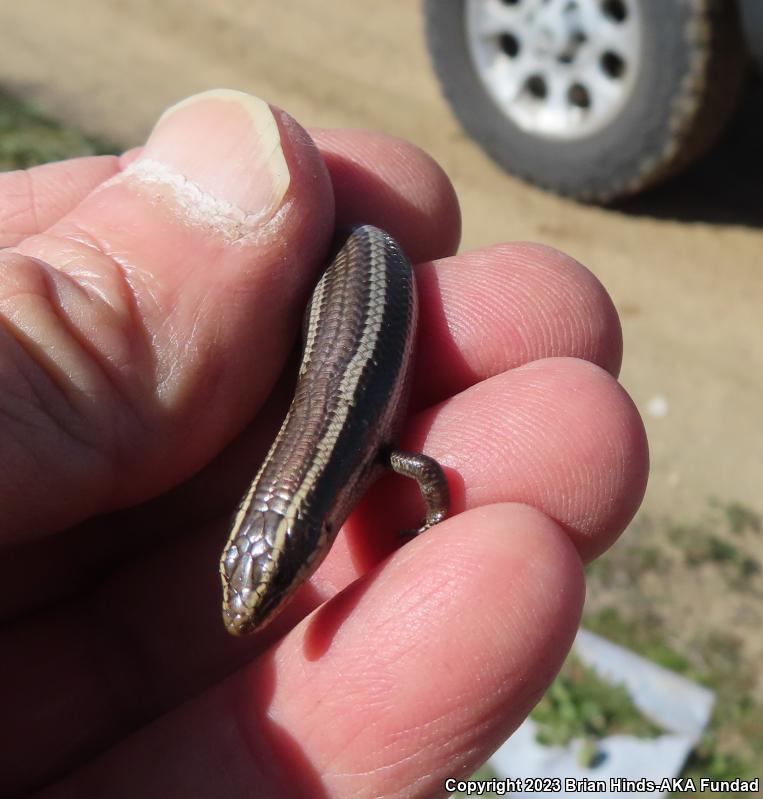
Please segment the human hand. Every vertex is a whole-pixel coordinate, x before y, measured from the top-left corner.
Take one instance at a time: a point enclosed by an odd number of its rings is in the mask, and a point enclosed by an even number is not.
[[[455,256],[459,227],[456,199],[442,171],[415,147],[380,135],[349,131],[314,131],[317,148],[293,120],[242,94],[226,92],[200,96],[166,114],[144,149],[118,158],[81,159],[0,176],[0,283],[1,443],[0,684],[5,743],[0,749],[0,795],[16,795],[47,786],[44,796],[428,796],[442,794],[445,777],[469,773],[519,724],[552,680],[575,635],[583,598],[582,563],[610,546],[635,512],[645,487],[648,452],[635,408],[615,380],[622,347],[616,312],[597,279],[570,258],[540,245],[513,244]],[[453,517],[401,548],[396,535],[419,515],[416,487],[395,477],[380,481],[353,515],[318,573],[270,628],[248,639],[230,639],[222,627],[217,563],[236,502],[265,452],[289,400],[291,352],[306,299],[320,269],[334,228],[362,221],[390,230],[418,266],[420,326],[412,411],[402,445],[437,457],[450,478]]]

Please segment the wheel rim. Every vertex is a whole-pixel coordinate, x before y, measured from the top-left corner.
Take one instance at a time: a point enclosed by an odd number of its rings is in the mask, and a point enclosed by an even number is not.
[[[625,105],[632,91],[639,71],[641,54],[641,20],[638,0],[466,0],[465,15],[467,43],[474,66],[486,90],[503,113],[524,131],[542,137],[565,139],[587,138],[609,125]]]

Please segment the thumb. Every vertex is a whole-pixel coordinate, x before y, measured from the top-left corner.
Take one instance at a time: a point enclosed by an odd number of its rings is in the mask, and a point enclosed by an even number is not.
[[[247,94],[217,89],[191,97],[164,112],[139,156],[128,168],[94,190],[55,226],[0,253],[0,468],[0,528],[6,542],[62,528],[92,514],[142,500],[184,479],[215,454],[259,407],[275,380],[297,332],[302,308],[333,229],[333,198],[327,172],[311,139],[288,115]]]

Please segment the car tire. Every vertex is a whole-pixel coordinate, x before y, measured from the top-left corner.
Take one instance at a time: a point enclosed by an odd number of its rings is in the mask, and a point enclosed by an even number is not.
[[[565,0],[424,0],[427,43],[443,93],[466,132],[504,169],[542,187],[585,201],[606,203],[634,194],[677,173],[702,155],[716,139],[738,104],[748,58],[735,4],[729,0]],[[578,7],[581,14],[623,14],[620,23],[612,16],[601,23],[616,32],[616,24],[631,25],[629,61],[614,53],[629,81],[616,81],[616,71],[603,79],[595,72],[616,65],[579,21],[571,49],[550,55],[538,46],[538,16],[522,30],[512,31],[510,20],[502,31],[500,20],[521,10],[524,4],[543,9],[543,14],[568,12]],[[587,96],[585,79],[555,93],[554,106],[544,109],[545,98],[535,76],[528,78],[504,100],[496,74],[512,74],[517,51],[526,45],[525,54],[533,49],[542,80],[570,82],[568,67],[580,53],[592,86],[607,86],[600,94],[616,100],[599,102],[594,88]],[[491,9],[499,20],[494,42],[492,28],[480,38],[480,9]],[[505,73],[492,69],[498,63]]]

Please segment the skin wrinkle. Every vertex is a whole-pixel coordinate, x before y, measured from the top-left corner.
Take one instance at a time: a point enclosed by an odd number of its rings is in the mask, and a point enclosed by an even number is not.
[[[183,376],[183,363],[193,363],[198,360],[196,356],[200,353],[199,338],[203,338],[198,332],[204,330],[206,318],[203,301],[196,308],[191,321],[190,330],[182,336],[178,335],[176,328],[171,322],[172,314],[168,314],[162,322],[162,328],[170,326],[170,333],[166,337],[167,351],[173,354],[166,364],[162,364],[161,374],[155,386],[155,393],[159,402],[169,406],[175,398],[176,389],[175,382],[178,375]],[[207,344],[207,349],[215,350],[215,340],[213,336],[211,342]]]
[[[39,455],[32,449],[27,446],[28,441],[9,433],[4,446],[8,448],[11,443],[15,444],[19,452],[22,453],[27,460],[31,465],[30,471],[36,468],[39,469],[47,465],[41,463]],[[29,424],[28,420],[13,414],[4,407],[0,413],[4,418],[19,422],[23,426],[30,428],[36,431],[38,429],[33,427]],[[17,484],[18,480],[14,480],[13,488],[21,488]],[[9,480],[10,475],[5,477],[4,482]]]
[[[152,274],[132,264],[128,258],[107,247],[92,234],[88,234],[96,245],[96,250],[105,258],[112,268],[107,275],[102,275],[100,269],[93,273],[94,280],[82,280],[83,275],[90,278],[90,274],[77,271],[77,278],[91,300],[93,294],[119,316],[123,326],[131,330],[145,331],[144,318],[146,314],[140,310],[139,296],[148,295],[155,306],[155,310],[161,310],[156,294],[152,289],[152,281],[145,279]],[[107,291],[98,289],[97,280],[103,280],[111,289],[114,276],[119,281],[116,290]],[[140,278],[140,291],[137,290],[131,278]],[[149,342],[144,342],[146,348],[150,351]],[[122,322],[125,311],[127,319]],[[118,297],[120,302],[115,302]]]
[[[119,364],[113,363],[108,356],[100,350],[88,336],[88,333],[71,319],[70,309],[62,304],[60,295],[56,291],[56,300],[54,311],[57,319],[64,327],[70,338],[85,355],[89,363],[96,366],[98,373],[120,401],[115,405],[128,413],[130,420],[128,424],[131,429],[128,442],[120,444],[118,435],[112,436],[112,444],[116,445],[111,454],[117,464],[126,462],[123,453],[129,451],[134,445],[133,437],[137,431],[144,437],[149,437],[153,427],[139,412],[139,403],[135,402],[121,375],[112,373],[115,368],[119,374],[122,368]],[[87,291],[80,281],[69,278],[68,285],[88,297]],[[88,376],[89,386],[79,388],[89,396],[93,396],[94,387],[92,377]],[[112,428],[113,433],[117,434],[117,428]]]
[[[417,738],[417,749],[411,749],[407,755],[394,757],[399,747],[398,741],[388,743],[380,748],[376,746],[373,751],[375,757],[381,758],[383,754],[389,754],[393,757],[386,762],[380,762],[371,768],[364,770],[331,771],[331,777],[338,782],[356,783],[360,779],[366,779],[371,776],[388,774],[395,775],[408,764],[420,759],[422,751],[427,748],[428,742]],[[325,764],[321,764],[321,770],[325,773],[330,771],[333,759]],[[408,730],[410,734],[422,729],[428,729],[430,725],[424,724]],[[346,752],[337,752],[337,758],[346,757]],[[397,781],[403,778],[407,784],[406,774],[400,774]],[[365,728],[364,733],[372,731],[376,724],[369,728]],[[352,741],[357,744],[364,736],[360,736]],[[403,733],[403,745],[405,750],[407,742]],[[374,740],[373,734],[369,737]]]
[[[390,711],[390,698],[396,696],[397,682],[388,669],[382,669],[377,672],[371,671],[366,661],[362,661],[349,673],[341,676],[337,675],[331,680],[331,688],[325,691],[325,696],[335,699],[324,700],[312,707],[306,718],[317,717],[317,723],[313,723],[309,728],[308,737],[322,747],[328,737],[320,719],[326,715],[326,704],[336,709],[336,714],[344,714],[346,706],[354,706],[356,697],[368,711],[369,716],[373,710],[379,711],[379,719],[386,718]],[[357,740],[358,736],[376,729],[377,721],[372,722],[370,726],[363,720],[363,730],[359,731],[349,728],[345,731],[335,730],[328,734],[330,738],[336,738],[335,749],[338,755]],[[305,722],[305,714],[300,716],[300,725]],[[374,675],[371,683],[365,679],[369,675]]]
[[[35,423],[39,417],[38,413],[34,412],[26,415],[16,410],[13,403],[9,403],[0,409],[0,414],[5,418],[17,424],[26,432],[31,431],[37,432],[46,431],[45,425],[40,423]],[[16,442],[22,447],[24,442],[20,438]],[[14,435],[13,430],[13,425],[8,425],[11,431],[9,435]],[[11,394],[11,399],[22,398],[19,396],[15,397]],[[25,402],[23,406],[25,408],[31,404]],[[35,394],[34,399],[38,399]]]
[[[27,201],[29,190],[18,189],[14,186],[14,190],[8,190],[5,195],[6,199],[0,211],[0,249],[12,246],[24,235],[23,228],[23,222],[28,209],[24,204],[17,203],[17,198],[21,198],[23,203]],[[26,170],[17,170],[5,174],[5,178],[12,187],[14,182],[19,182],[19,179],[28,185],[30,178]]]
[[[406,771],[405,766],[420,759],[423,751],[427,751],[432,754],[432,762],[440,752],[444,761],[452,761],[454,752],[461,752],[461,761],[466,760],[463,750],[463,741],[478,740],[483,730],[491,726],[487,716],[483,722],[476,721],[465,728],[459,717],[459,713],[449,710],[436,716],[421,724],[407,727],[392,734],[392,740],[381,748],[374,748],[375,755],[388,753],[394,756],[399,749],[400,742],[406,747],[409,740],[413,739],[417,741],[417,746],[411,749],[408,755],[389,760],[368,770],[336,772],[332,775],[350,783],[356,782],[360,778],[366,778],[377,775],[397,776],[396,783],[402,783],[401,787],[395,790],[403,791],[403,795],[410,795],[410,776]],[[438,731],[438,727],[450,730],[448,738],[444,740]],[[415,781],[423,783],[427,781],[426,775],[417,774]],[[386,789],[385,796],[395,796]],[[463,711],[456,703],[453,709]]]
[[[24,217],[24,209],[20,208],[16,208],[13,212],[3,216],[0,220],[0,249],[6,249],[14,246],[23,237],[24,233],[17,233],[13,231],[15,221]]]
[[[355,781],[359,778],[366,778],[370,776],[395,772],[408,763],[418,760],[421,755],[421,751],[427,747],[428,741],[417,737],[418,748],[410,751],[407,755],[391,759],[387,762],[382,762],[370,769],[339,772],[334,772],[331,776],[345,778],[349,781]],[[394,741],[374,750],[374,756],[390,753],[394,756],[398,742]],[[405,738],[423,730],[429,731],[429,724],[422,724],[411,728],[401,734]],[[343,757],[347,753],[341,752],[336,756]],[[405,746],[408,742],[403,740]],[[330,767],[330,762],[326,765]]]
[[[35,187],[31,172],[24,170],[23,173],[25,175],[28,189],[28,207],[33,219],[34,229],[36,230],[40,229],[39,224],[39,216],[37,207]]]
[[[104,454],[82,435],[76,435],[76,425],[64,420],[63,416],[66,410],[77,415],[77,410],[71,406],[65,393],[57,390],[56,395],[64,400],[64,410],[56,414],[50,402],[43,402],[33,378],[27,375],[14,364],[18,375],[31,392],[31,397],[17,394],[24,407],[36,407],[44,411],[45,416],[53,421],[56,430],[78,447],[101,459]],[[13,412],[11,406],[2,408],[1,412],[5,418],[15,420],[28,430],[49,434],[49,430],[44,423],[34,424],[33,420],[39,417],[39,413],[33,412],[28,418],[18,413]],[[18,452],[23,453],[26,458],[31,459],[39,470],[48,470],[48,464],[41,461],[34,448],[30,448],[28,439],[17,439]],[[28,354],[22,343],[16,339],[15,342],[21,352],[28,356],[18,359],[24,368],[30,364],[44,379],[50,379],[50,375],[46,370],[39,366],[33,356]],[[4,395],[13,399],[9,389],[5,390]],[[5,319],[0,316],[0,326],[5,326]],[[12,430],[14,426],[8,425],[7,430]],[[53,382],[54,388],[58,388]]]
[[[65,262],[55,264],[36,258],[55,274],[68,277],[68,286],[77,291],[78,295],[92,304],[99,301],[111,312],[113,317],[121,321],[126,310],[129,315],[135,303],[133,287],[126,281],[125,268],[98,239],[81,226],[76,226],[81,232],[82,236],[72,235],[39,234],[45,249],[61,242],[69,242],[73,247],[62,250],[67,254]],[[98,268],[91,270],[83,270],[78,263],[92,261],[92,252],[96,253],[98,258]],[[138,318],[131,315],[127,323],[122,324],[126,327],[133,327]],[[122,289],[113,290],[114,278],[121,279]],[[109,287],[109,291],[98,289],[97,282],[102,282]],[[80,247],[86,248],[89,252],[81,252]],[[21,252],[22,257],[34,257]],[[117,303],[115,298],[121,298],[121,302]],[[108,272],[103,274],[107,266]]]
[[[10,356],[8,360],[9,368],[13,369],[13,376],[18,376],[28,390],[27,393],[15,389],[11,382],[10,376],[5,375],[5,364],[3,364],[3,395],[13,399],[21,400],[25,405],[34,407],[39,410],[44,408],[42,397],[37,388],[35,379],[27,371],[27,367],[31,366],[35,373],[47,381],[51,380],[50,375],[40,367],[36,360],[30,356],[24,344],[24,340],[16,335],[17,328],[13,326],[4,314],[0,314],[0,329],[5,336],[5,341],[10,345],[5,352]],[[74,410],[68,401],[65,406],[70,410]],[[20,353],[22,357],[16,357]]]
[[[37,343],[27,331],[23,330],[3,312],[0,312],[0,323],[17,345],[26,355],[27,362],[33,364],[41,375],[46,378],[56,390],[56,394],[65,402],[66,407],[73,412],[75,419],[69,421],[66,427],[59,427],[60,420],[56,420],[51,414],[49,402],[39,405],[45,412],[57,425],[61,431],[67,433],[71,439],[80,444],[87,444],[92,450],[92,446],[88,442],[74,434],[73,422],[82,414],[74,401],[70,387],[66,380],[60,379],[58,373],[48,369],[41,363],[41,359],[50,357],[48,353],[38,351]],[[33,299],[42,301],[47,309],[52,310],[58,319],[52,299],[52,282],[47,272],[43,269],[37,269],[36,273],[40,278],[40,287],[44,292],[30,290],[26,293]],[[5,299],[0,305],[4,305],[9,298]],[[16,293],[13,298],[23,295]]]
[[[141,319],[137,312],[137,293],[128,278],[128,274],[145,274],[144,270],[140,270],[133,266],[127,258],[117,256],[116,252],[110,247],[94,232],[79,224],[70,223],[73,229],[80,231],[81,237],[69,233],[62,237],[86,246],[98,253],[112,268],[107,276],[102,275],[99,268],[93,274],[97,277],[110,281],[114,275],[121,280],[121,290],[114,291],[107,293],[98,291],[90,282],[81,282],[82,289],[90,297],[88,290],[95,291],[98,298],[102,298],[109,308],[115,311],[122,311],[127,310],[130,315],[129,321],[132,327]],[[64,271],[71,267],[71,262],[56,267]],[[119,297],[123,302],[119,304],[110,300],[110,296]],[[82,272],[78,270],[76,275],[82,276]],[[99,259],[99,266],[103,262]]]

